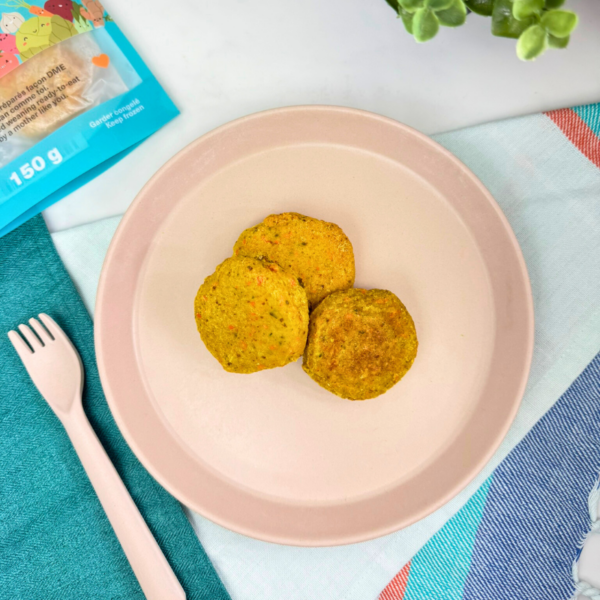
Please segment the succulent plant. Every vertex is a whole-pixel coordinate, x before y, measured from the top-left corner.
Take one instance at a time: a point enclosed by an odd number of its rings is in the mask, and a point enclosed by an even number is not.
[[[577,26],[578,18],[575,13],[561,8],[565,0],[386,0],[402,20],[407,31],[420,43],[428,41],[436,36],[440,26],[457,27],[464,24],[468,11],[483,16],[491,17],[491,30],[493,35],[517,39],[516,52],[521,60],[533,60],[542,54],[548,48],[567,48],[571,34]]]

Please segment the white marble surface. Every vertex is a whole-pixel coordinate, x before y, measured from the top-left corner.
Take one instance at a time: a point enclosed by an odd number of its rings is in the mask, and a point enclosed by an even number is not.
[[[442,28],[436,40],[417,46],[384,0],[305,0],[296,3],[277,0],[174,0],[167,4],[155,0],[107,1],[107,8],[171,95],[183,113],[116,166],[44,213],[50,229],[55,231],[124,212],[141,187],[166,160],[196,137],[234,118],[273,107],[302,104],[337,104],[369,110],[397,119],[426,133],[436,133],[487,121],[600,100],[600,0],[568,0],[567,5],[580,13],[580,24],[567,51],[550,51],[534,63],[522,63],[515,57],[515,41],[490,36],[490,20],[471,14],[465,27],[455,30]]]

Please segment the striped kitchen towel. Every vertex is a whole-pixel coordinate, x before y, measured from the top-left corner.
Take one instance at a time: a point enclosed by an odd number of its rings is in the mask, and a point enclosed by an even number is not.
[[[596,488],[600,471],[600,355],[599,353],[553,406],[487,478],[463,508],[443,526],[397,574],[380,594],[379,600],[524,600],[528,599],[566,600],[584,591],[588,597],[597,597],[599,593],[580,581],[576,564],[584,541],[592,525],[587,502],[591,494],[590,509],[595,518],[598,496]],[[545,114],[588,161],[600,169],[600,103],[583,107],[553,111]],[[580,219],[595,231],[599,242],[588,249],[600,258],[600,188],[589,195],[575,184],[579,174],[576,169],[570,176],[575,185],[564,186],[569,194],[580,194]],[[596,282],[600,277],[599,261],[596,260]],[[572,269],[578,269],[577,256],[573,256]],[[587,573],[598,580],[600,573]],[[529,168],[536,167],[534,156]],[[548,185],[557,184],[549,178]],[[600,307],[598,294],[596,308]]]

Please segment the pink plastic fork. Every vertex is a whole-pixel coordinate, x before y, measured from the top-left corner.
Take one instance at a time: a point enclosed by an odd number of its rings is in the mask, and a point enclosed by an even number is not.
[[[19,355],[33,382],[63,425],[77,453],[145,595],[148,600],[185,600],[185,593],[88,421],[83,410],[81,396],[83,385],[83,366],[78,352],[60,327],[46,313],[38,315],[45,327],[37,320],[32,318],[28,321],[34,331],[24,324],[19,325],[19,330],[28,343],[15,331],[9,331],[8,337]]]

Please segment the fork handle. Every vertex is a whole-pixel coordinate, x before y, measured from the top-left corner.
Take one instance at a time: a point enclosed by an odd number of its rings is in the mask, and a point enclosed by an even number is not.
[[[73,403],[71,411],[61,419],[69,437],[89,478],[147,600],[185,600],[186,595],[165,557],[87,419],[80,401]]]

